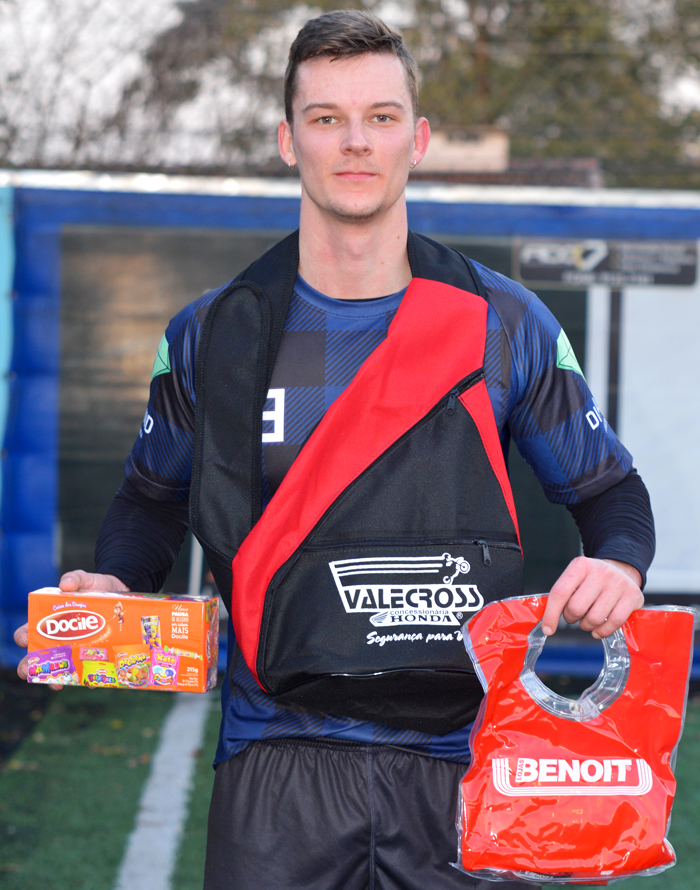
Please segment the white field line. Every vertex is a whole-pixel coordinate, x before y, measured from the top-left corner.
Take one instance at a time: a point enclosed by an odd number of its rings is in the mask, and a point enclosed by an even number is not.
[[[175,702],[164,722],[158,747],[153,758],[150,773],[142,793],[134,828],[130,834],[113,890],[170,890],[172,873],[175,865],[181,835],[188,811],[188,804],[195,764],[195,753],[201,747],[206,720],[212,700],[211,694],[174,693]]]

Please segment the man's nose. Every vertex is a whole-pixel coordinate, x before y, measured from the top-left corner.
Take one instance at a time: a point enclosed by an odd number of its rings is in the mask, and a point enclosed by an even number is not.
[[[371,150],[371,144],[367,136],[366,129],[363,122],[359,121],[349,121],[342,145],[342,151],[349,153],[368,154]]]

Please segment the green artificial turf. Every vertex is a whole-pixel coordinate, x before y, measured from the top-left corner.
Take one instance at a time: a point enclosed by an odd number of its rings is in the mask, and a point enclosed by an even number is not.
[[[10,755],[0,774],[0,887],[4,890],[111,890],[128,836],[133,827],[139,800],[163,721],[173,702],[167,693],[135,692],[68,688],[55,695],[33,731]],[[657,877],[628,879],[619,885],[621,890],[700,890],[700,778],[695,765],[700,761],[700,696],[695,696],[689,704],[684,735],[680,745],[676,772],[678,785],[670,836],[678,857],[678,864]],[[197,761],[189,812],[172,883],[172,890],[201,890],[205,850],[207,811],[214,773],[211,767],[218,732],[219,708],[213,705],[207,721],[205,738]]]
[[[29,684],[19,678],[14,670],[0,668],[0,769],[27,735],[34,731],[37,723],[43,716],[52,699],[53,693],[48,686],[41,684]]]
[[[56,693],[34,731],[13,751],[0,773],[0,886],[5,890],[109,890],[113,885],[127,837],[133,827],[136,810],[163,721],[174,700],[166,693],[105,690],[68,687]]]
[[[677,856],[676,865],[656,876],[629,879],[620,884],[620,890],[700,890],[700,775],[697,770],[700,759],[700,696],[694,696],[688,705],[683,736],[680,742],[676,767],[677,790],[674,802],[669,837]]]
[[[217,702],[212,704],[205,729],[205,735],[198,756],[190,801],[189,814],[183,833],[177,862],[172,881],[172,890],[201,890],[203,881],[208,809],[214,777],[212,763],[216,749],[221,712]]]

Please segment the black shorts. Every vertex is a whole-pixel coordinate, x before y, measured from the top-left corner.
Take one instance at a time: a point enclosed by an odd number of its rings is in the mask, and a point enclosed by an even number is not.
[[[520,890],[523,884],[477,881],[456,870],[450,863],[457,861],[457,835],[455,823],[459,784],[467,765],[447,762],[389,747],[319,740],[274,740],[254,743],[241,754],[217,767],[210,812],[204,890],[478,890]]]

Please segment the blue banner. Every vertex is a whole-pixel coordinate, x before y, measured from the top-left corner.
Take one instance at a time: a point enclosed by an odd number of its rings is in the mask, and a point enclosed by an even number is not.
[[[10,368],[13,340],[12,291],[15,259],[13,223],[13,188],[9,185],[2,185],[0,189],[0,441],[4,446],[9,404]],[[0,653],[9,638],[11,628],[7,627],[8,617],[5,608],[4,577],[0,581]],[[4,476],[4,466],[0,471],[0,504],[2,503]],[[4,449],[2,463],[4,465]]]

